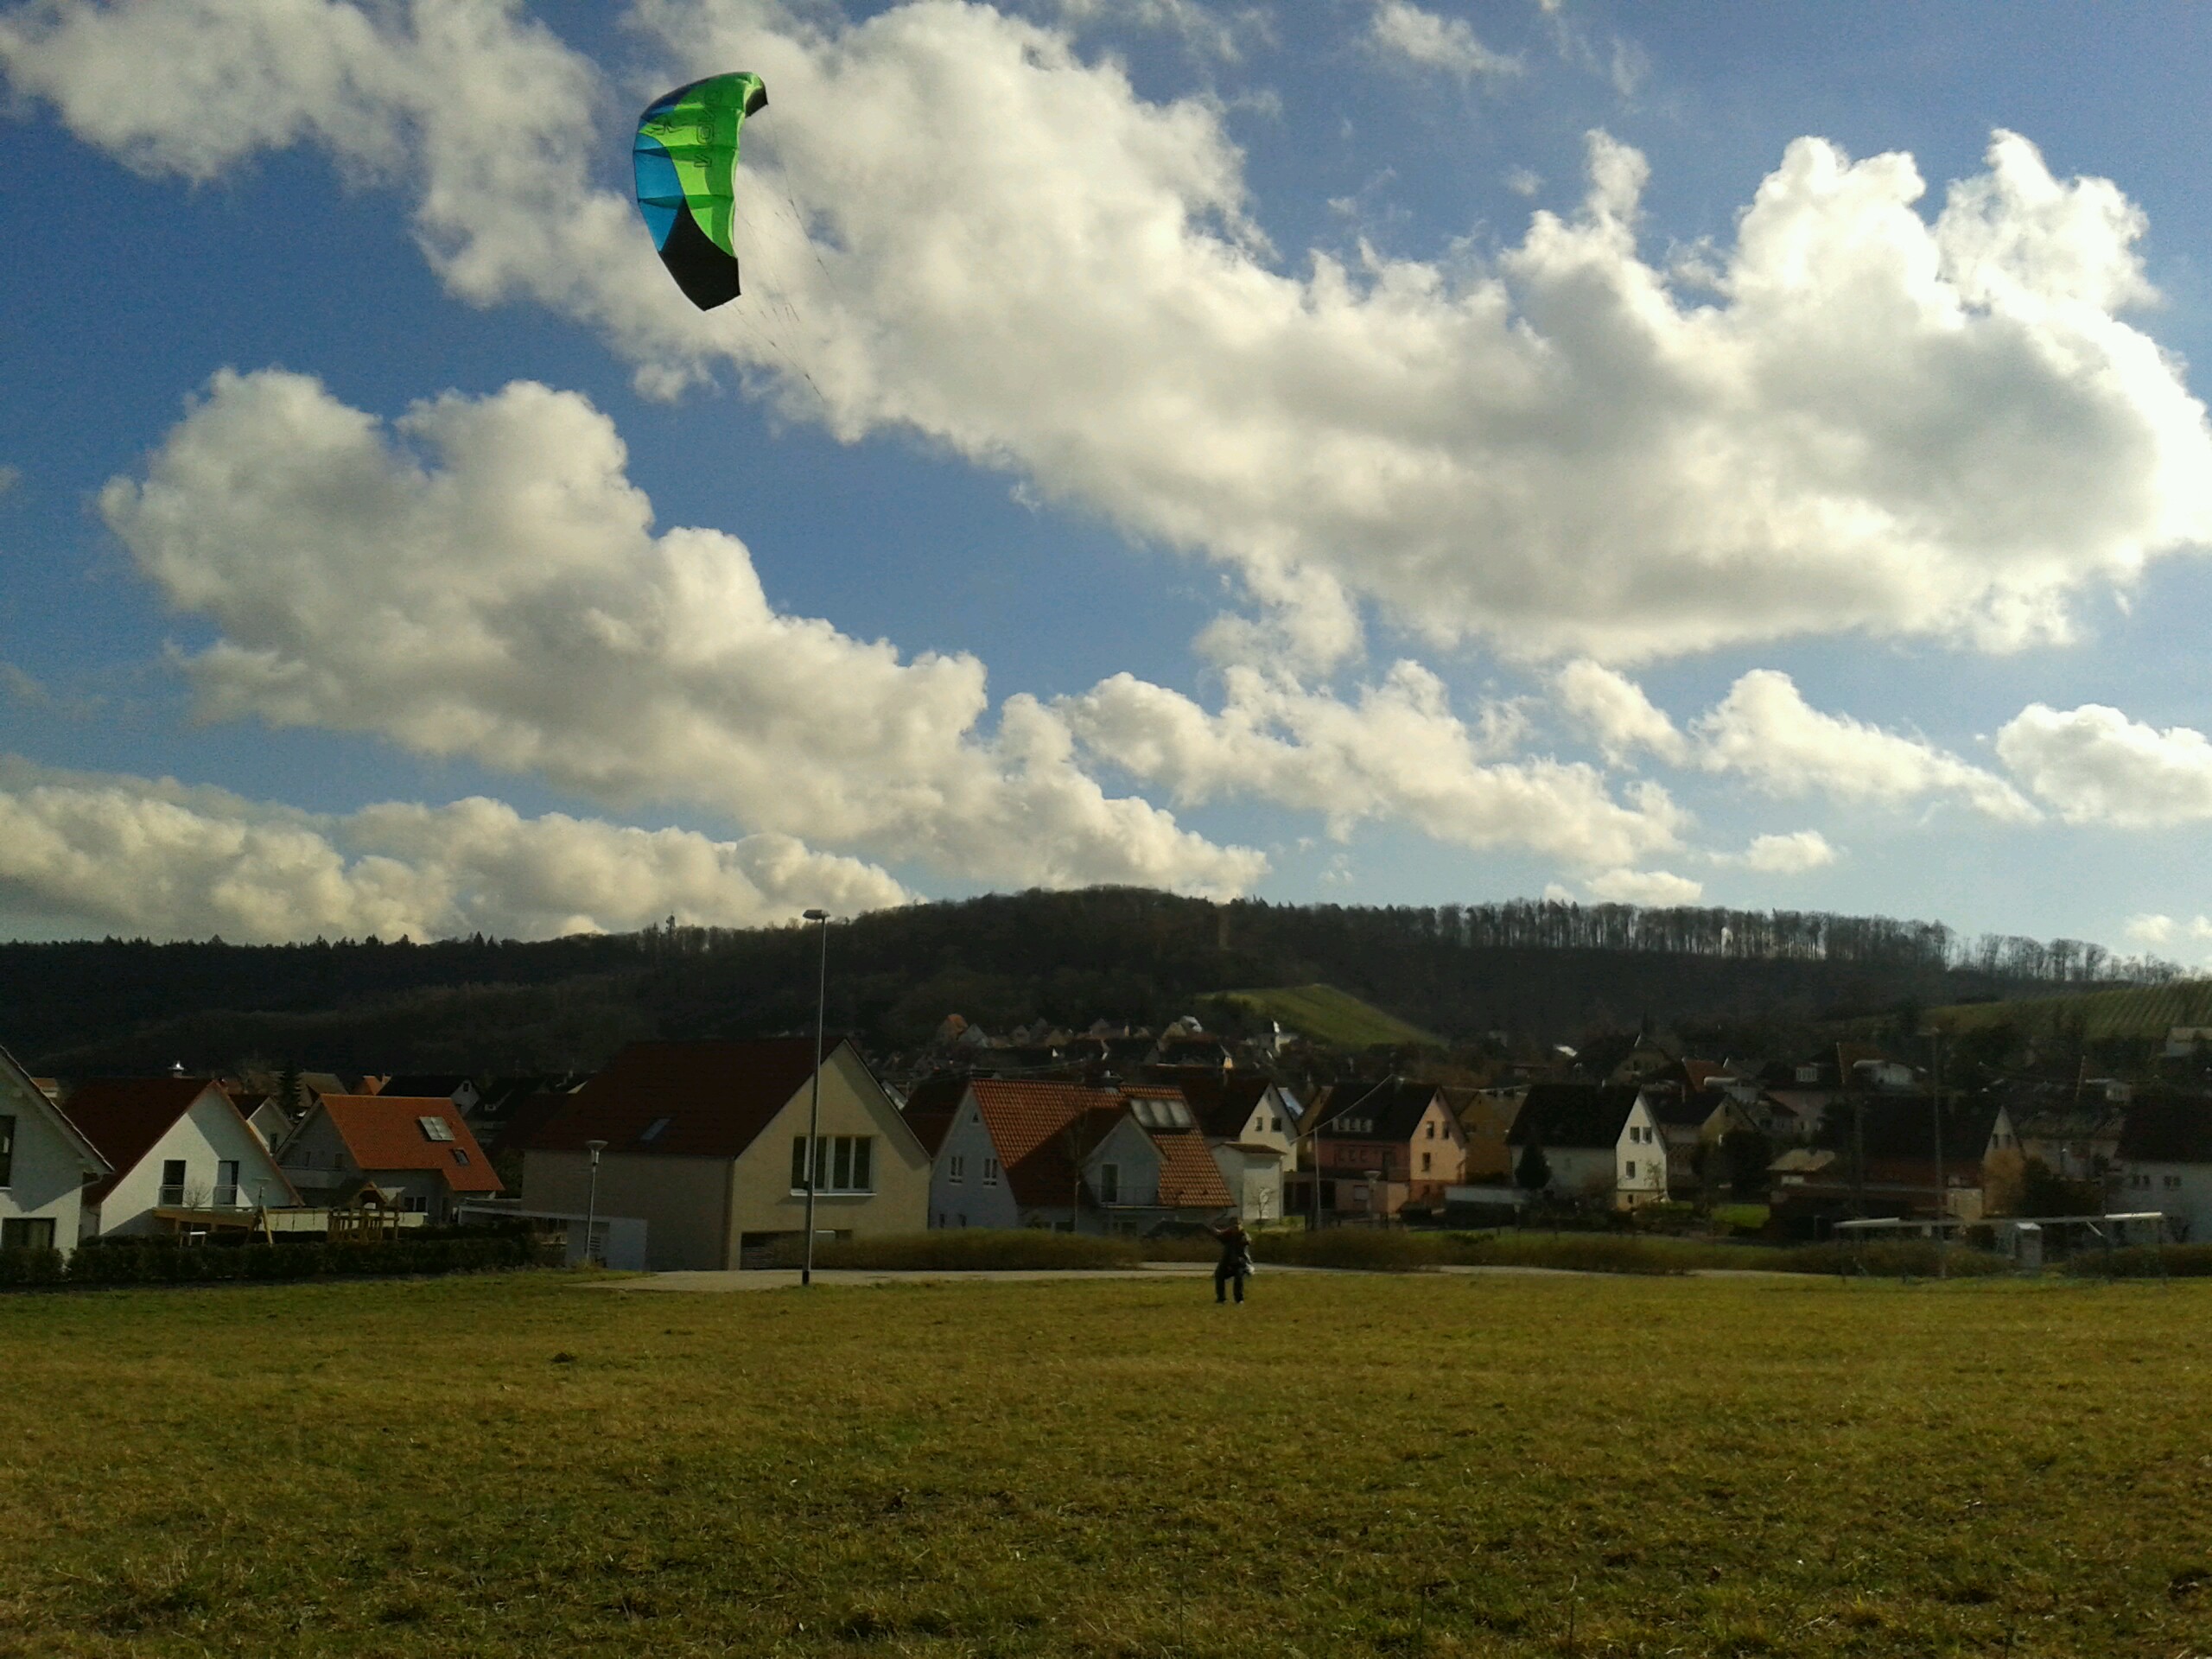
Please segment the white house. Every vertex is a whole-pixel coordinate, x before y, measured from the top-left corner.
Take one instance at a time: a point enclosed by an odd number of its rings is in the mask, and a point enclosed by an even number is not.
[[[1258,1072],[1192,1067],[1157,1075],[1172,1077],[1193,1114],[1241,1220],[1249,1223],[1278,1220],[1284,1215],[1284,1174],[1295,1167],[1300,1112],[1294,1099],[1279,1085]]]
[[[0,1050],[0,1249],[55,1249],[66,1253],[73,1249],[79,1237],[82,1198],[87,1182],[109,1176],[112,1169],[99,1150],[4,1050]]]
[[[110,1173],[86,1189],[79,1221],[81,1236],[159,1233],[193,1224],[194,1217],[249,1216],[259,1209],[296,1207],[301,1200],[268,1147],[218,1084],[199,1077],[102,1078],[82,1083],[67,1096],[63,1109],[111,1167]]]
[[[2131,1108],[2121,1130],[2109,1180],[2108,1202],[2120,1211],[2162,1211],[2168,1218],[2168,1237],[2199,1243],[2212,1240],[2212,1116],[2200,1102],[2141,1103]]]
[[[1543,1188],[1555,1194],[1612,1208],[1629,1209],[1664,1200],[1668,1193],[1668,1160],[1662,1130],[1641,1089],[1632,1084],[1607,1085],[1544,1084],[1532,1086],[1509,1135],[1516,1185],[1531,1164],[1529,1147],[1536,1148],[1548,1174]]]

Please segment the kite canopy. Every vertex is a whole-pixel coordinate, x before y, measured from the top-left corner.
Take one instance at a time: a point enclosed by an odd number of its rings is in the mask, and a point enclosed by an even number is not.
[[[637,199],[664,263],[686,296],[702,309],[711,309],[740,295],[739,266],[732,240],[733,180],[742,122],[767,104],[762,79],[750,73],[732,73],[696,81],[664,94],[647,107],[639,120],[633,148]]]

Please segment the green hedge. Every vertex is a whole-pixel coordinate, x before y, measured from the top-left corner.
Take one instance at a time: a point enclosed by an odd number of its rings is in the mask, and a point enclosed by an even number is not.
[[[1941,1253],[1935,1241],[1923,1238],[1868,1242],[1864,1243],[1830,1242],[1776,1250],[1769,1265],[1777,1270],[1802,1273],[1916,1278],[1986,1276],[2012,1271],[2012,1264],[2002,1255],[1955,1244]]]
[[[914,1234],[817,1243],[814,1259],[817,1268],[882,1271],[1007,1270],[1077,1270],[1128,1268],[1142,1260],[1135,1241],[1036,1230],[948,1229]],[[773,1254],[779,1266],[798,1266],[803,1252],[802,1241],[795,1239],[781,1243]]]
[[[332,1276],[384,1276],[442,1274],[542,1265],[541,1248],[524,1235],[509,1233],[395,1241],[182,1246],[168,1240],[112,1239],[95,1241],[79,1249],[68,1262],[67,1283],[105,1286],[294,1280]]]
[[[2094,1249],[2081,1251],[2066,1261],[2065,1272],[2075,1276],[2132,1278],[2212,1276],[2212,1244],[2198,1243],[2158,1247],[2137,1246],[2107,1251]]]
[[[0,1288],[62,1283],[65,1273],[65,1259],[57,1249],[48,1248],[16,1248],[0,1250]]]

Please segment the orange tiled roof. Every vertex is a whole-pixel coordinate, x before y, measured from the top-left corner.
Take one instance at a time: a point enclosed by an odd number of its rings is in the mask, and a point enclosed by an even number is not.
[[[1148,1131],[1161,1156],[1159,1198],[1163,1207],[1227,1209],[1235,1204],[1202,1134],[1197,1130]]]
[[[1017,1204],[1033,1206],[1063,1205],[1071,1201],[1077,1173],[1067,1144],[1069,1130],[1083,1120],[1076,1135],[1086,1150],[1096,1145],[1124,1108],[1114,1092],[1073,1084],[977,1078],[969,1084]]]
[[[461,1114],[448,1098],[327,1095],[320,1102],[357,1166],[364,1172],[410,1170],[438,1173],[453,1192],[498,1193],[505,1189]],[[423,1133],[421,1119],[441,1119],[453,1136],[450,1141],[434,1141]]]

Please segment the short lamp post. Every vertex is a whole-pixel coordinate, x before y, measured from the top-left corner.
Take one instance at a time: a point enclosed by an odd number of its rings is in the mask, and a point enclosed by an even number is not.
[[[584,1255],[586,1266],[595,1261],[596,1184],[601,1154],[607,1144],[607,1141],[594,1139],[585,1143],[588,1161],[587,1223]]]
[[[820,938],[815,1058],[810,1092],[809,1130],[805,1160],[805,1236],[801,1286],[811,1285],[816,1238],[816,1205],[821,1160],[819,1127],[819,1106],[826,1013],[826,955],[829,912],[821,909],[808,909],[803,913],[805,920],[819,924]]]

